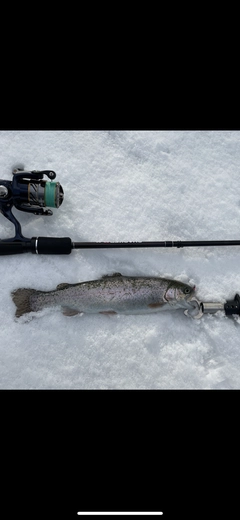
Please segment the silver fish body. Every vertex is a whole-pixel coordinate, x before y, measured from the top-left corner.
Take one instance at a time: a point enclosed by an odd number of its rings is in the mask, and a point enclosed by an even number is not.
[[[119,273],[115,273],[112,275],[106,275],[100,279],[74,284],[70,284],[64,283],[57,286],[56,290],[46,292],[38,291],[31,289],[18,289],[11,294],[16,307],[16,316],[18,317],[28,312],[36,312],[41,310],[46,307],[57,307],[61,306],[63,314],[70,316],[80,313],[123,314],[142,314],[156,312],[163,310],[182,308],[187,309],[192,307],[189,301],[193,296],[195,288],[179,281],[155,277],[140,277],[124,276]]]

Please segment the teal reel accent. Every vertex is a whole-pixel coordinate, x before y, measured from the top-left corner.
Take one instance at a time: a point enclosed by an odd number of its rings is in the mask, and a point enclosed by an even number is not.
[[[60,204],[60,197],[61,193],[60,188],[60,183],[58,182],[54,182],[46,181],[45,183],[44,198],[45,206],[58,208]]]

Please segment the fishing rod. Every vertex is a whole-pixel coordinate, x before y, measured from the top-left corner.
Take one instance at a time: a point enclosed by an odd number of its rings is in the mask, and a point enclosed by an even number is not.
[[[8,239],[0,239],[0,255],[6,255],[30,252],[36,254],[69,254],[75,249],[96,249],[119,248],[137,248],[160,247],[165,248],[174,247],[179,248],[186,247],[219,246],[240,246],[240,240],[194,241],[154,241],[132,242],[74,242],[68,237],[36,237],[28,238],[23,236],[20,223],[12,212],[13,205],[18,210],[37,215],[49,216],[54,213],[49,209],[43,209],[47,207],[59,208],[64,199],[64,192],[60,182],[53,182],[56,177],[56,173],[51,170],[38,171],[38,170],[27,171],[16,167],[12,172],[13,177],[12,181],[0,180],[0,212],[10,221],[15,225],[15,236]],[[44,175],[50,179],[45,180]]]

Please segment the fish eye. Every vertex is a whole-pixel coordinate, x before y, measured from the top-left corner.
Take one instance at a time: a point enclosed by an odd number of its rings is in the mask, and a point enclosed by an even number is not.
[[[190,288],[186,287],[184,290],[185,295],[186,294],[189,294],[190,292]]]

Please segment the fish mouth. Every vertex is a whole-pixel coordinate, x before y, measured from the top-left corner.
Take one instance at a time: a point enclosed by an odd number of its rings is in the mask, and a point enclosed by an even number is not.
[[[184,308],[191,310],[195,308],[194,300],[193,303],[191,300],[194,298],[186,300],[183,303],[182,307],[186,307]]]
[[[176,300],[175,305],[176,305],[182,308],[191,310],[192,309],[194,304],[192,302],[191,304],[191,299],[183,299],[181,300]]]

